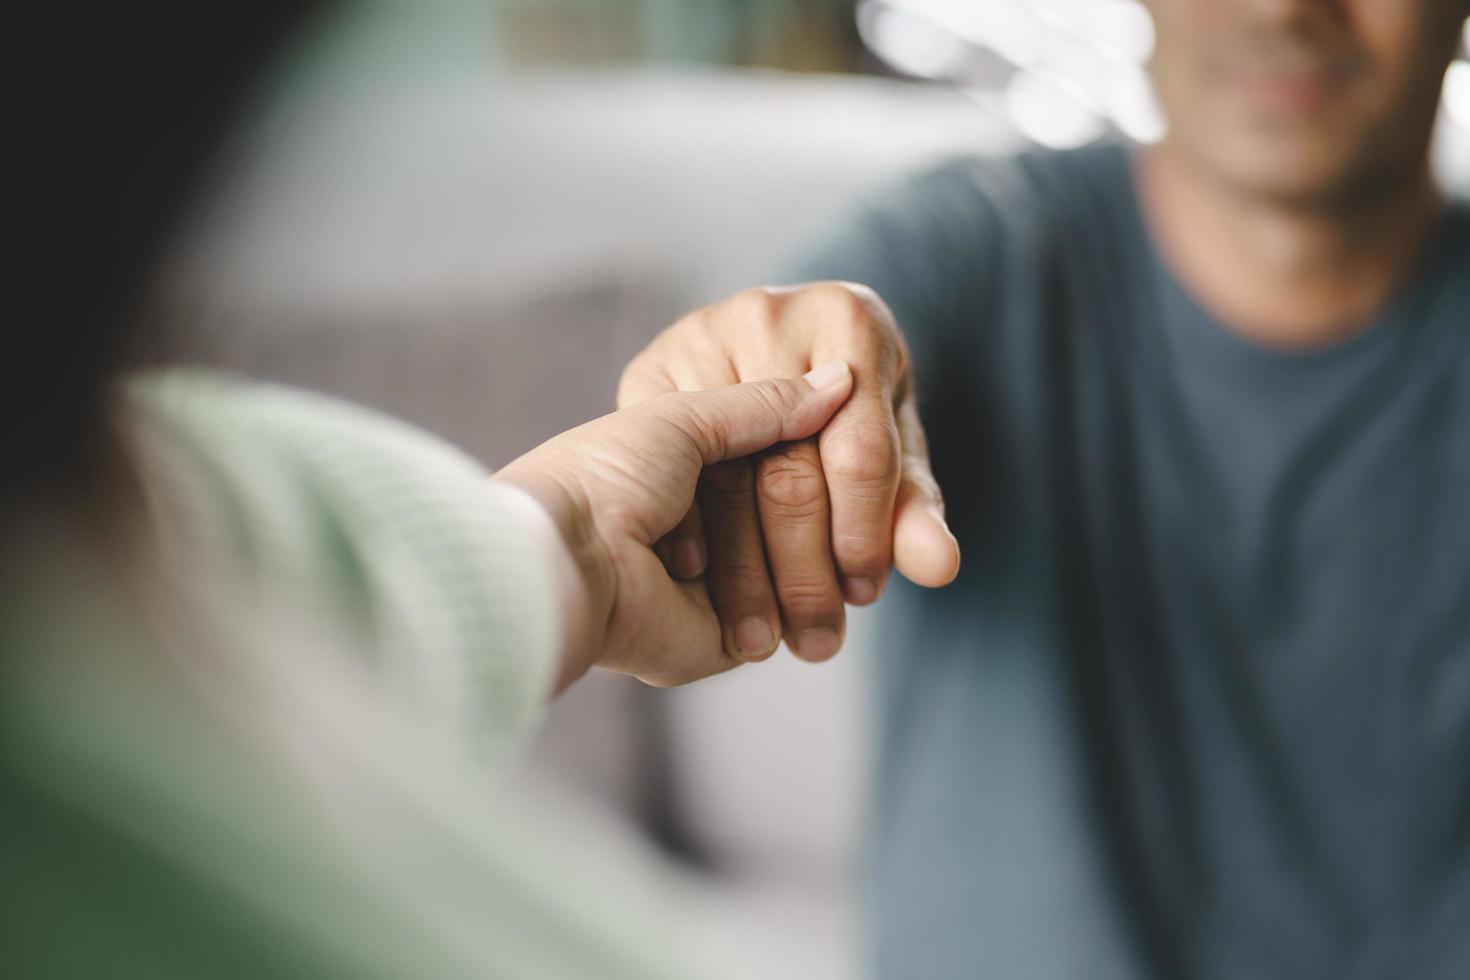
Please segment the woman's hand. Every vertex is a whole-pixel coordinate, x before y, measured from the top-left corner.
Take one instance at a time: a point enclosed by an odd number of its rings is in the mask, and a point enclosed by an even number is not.
[[[690,511],[701,472],[714,464],[744,458],[774,445],[811,437],[826,424],[852,391],[853,377],[846,363],[834,360],[792,380],[763,380],[694,393],[669,393],[654,397],[560,435],[506,466],[494,478],[529,492],[552,517],[569,554],[570,632],[557,691],[595,664],[631,674],[657,686],[680,685],[771,654],[780,635],[770,619],[745,618],[721,623],[702,580],[679,581],[671,577],[655,547]]]
[[[863,606],[879,597],[892,565],[917,584],[934,587],[949,583],[959,571],[959,549],[944,520],[941,493],[933,478],[913,392],[907,350],[891,312],[874,291],[852,283],[823,282],[785,288],[753,289],[689,314],[657,337],[625,370],[619,392],[619,406],[635,405],[669,391],[699,391],[762,377],[795,376],[812,364],[839,357],[852,366],[854,392],[818,437],[798,441],[761,456],[713,466],[700,482],[699,501],[662,546],[677,577],[691,580],[704,575],[720,619],[733,623],[752,618],[781,625],[794,653],[813,661],[835,654],[844,634],[844,601]]]

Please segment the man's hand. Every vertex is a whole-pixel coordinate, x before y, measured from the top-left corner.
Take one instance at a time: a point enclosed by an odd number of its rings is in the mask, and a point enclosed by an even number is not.
[[[704,583],[677,581],[669,575],[653,548],[691,510],[700,473],[710,466],[745,457],[782,442],[810,437],[825,425],[853,389],[852,373],[844,362],[831,360],[795,379],[762,381],[693,394],[667,393],[561,434],[500,470],[495,479],[528,492],[549,514],[566,549],[562,559],[568,633],[558,691],[595,664],[635,675],[658,687],[686,683],[739,665],[722,644],[721,628]]]
[[[802,658],[818,662],[833,655],[841,645],[845,622],[843,600],[862,606],[878,599],[893,564],[911,581],[932,588],[950,583],[959,570],[958,546],[944,521],[942,498],[933,477],[913,395],[908,354],[890,311],[873,291],[857,284],[829,282],[787,288],[753,289],[690,314],[663,332],[624,370],[617,403],[625,407],[673,391],[700,391],[754,379],[795,376],[819,363],[840,358],[852,366],[854,393],[816,438],[780,446],[753,460],[733,460],[709,467],[699,482],[698,504],[657,547],[673,575],[689,581],[704,576],[723,627],[726,652],[743,660],[761,660],[775,650],[777,634]]]

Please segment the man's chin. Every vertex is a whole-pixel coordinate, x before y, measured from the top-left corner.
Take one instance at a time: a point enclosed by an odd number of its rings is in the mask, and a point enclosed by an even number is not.
[[[1364,194],[1366,181],[1360,165],[1363,155],[1352,148],[1320,140],[1279,138],[1265,140],[1242,138],[1211,150],[1203,147],[1197,157],[1204,157],[1207,168],[1239,195],[1272,201],[1284,205],[1308,207],[1332,206]]]

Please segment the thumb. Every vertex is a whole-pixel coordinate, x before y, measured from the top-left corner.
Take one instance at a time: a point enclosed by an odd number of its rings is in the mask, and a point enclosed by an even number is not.
[[[654,412],[674,423],[696,448],[704,465],[750,455],[777,443],[805,438],[820,430],[851,393],[853,380],[849,365],[841,360],[820,364],[801,378],[751,382],[693,393],[669,393],[650,400],[632,410]]]
[[[938,587],[949,584],[958,574],[960,559],[959,547],[944,518],[944,505],[940,489],[931,471],[926,441],[913,399],[909,398],[899,408],[897,415],[902,451],[902,473],[895,503],[894,518],[894,561],[899,571],[913,583],[927,587]]]

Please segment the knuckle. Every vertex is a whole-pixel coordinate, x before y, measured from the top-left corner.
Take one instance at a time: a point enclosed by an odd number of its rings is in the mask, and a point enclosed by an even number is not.
[[[870,318],[871,312],[865,297],[848,282],[824,282],[812,287],[810,294],[826,308],[829,313],[852,323],[862,322]]]
[[[835,336],[862,362],[874,362],[885,373],[902,367],[906,359],[902,339],[890,310],[874,290],[861,284],[849,282],[825,282],[809,287],[806,293]]]
[[[745,599],[753,596],[762,600],[770,594],[769,579],[763,555],[742,551],[734,554],[721,554],[712,568],[713,584],[717,593],[716,600],[719,605],[728,605],[731,598]]]
[[[889,306],[877,291],[868,285],[854,282],[843,283],[855,299],[862,304],[865,314],[876,323],[887,328],[895,327],[895,319]]]
[[[853,422],[834,432],[823,447],[822,459],[824,468],[829,478],[850,488],[883,488],[895,483],[899,471],[898,438],[894,426],[873,422]]]
[[[777,509],[785,516],[813,516],[826,506],[827,489],[821,466],[806,453],[777,452],[761,460],[756,480],[759,496],[763,506]]]
[[[780,602],[788,617],[807,619],[820,616],[838,608],[841,601],[834,581],[814,578],[802,578],[791,581],[783,581],[778,587]]]
[[[649,417],[663,426],[668,435],[669,445],[682,447],[696,460],[703,460],[702,447],[707,447],[715,458],[724,457],[728,443],[727,421],[713,412],[693,412],[681,410],[680,395],[668,394],[652,400],[648,404]]]
[[[810,286],[809,293],[828,310],[830,314],[867,334],[888,336],[888,327],[893,321],[891,311],[875,290],[863,284],[844,281],[829,281]]]
[[[746,389],[750,398],[757,400],[759,408],[766,414],[784,419],[793,407],[789,395],[789,388],[772,378],[748,383]]]
[[[753,287],[742,291],[728,301],[730,310],[743,321],[755,323],[766,328],[772,328],[779,320],[782,304],[782,297],[772,290],[764,287]]]
[[[878,575],[886,572],[889,564],[887,535],[867,534],[851,532],[834,535],[833,549],[838,565],[846,575]]]

